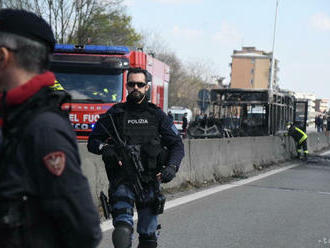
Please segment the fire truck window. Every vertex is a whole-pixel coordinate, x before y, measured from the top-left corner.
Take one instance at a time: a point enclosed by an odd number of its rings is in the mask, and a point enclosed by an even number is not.
[[[68,91],[72,96],[73,101],[91,101],[93,100],[105,102],[120,102],[122,99],[123,82],[121,73],[117,74],[93,74],[71,73],[67,72],[63,73],[55,73],[57,79],[64,89]]]

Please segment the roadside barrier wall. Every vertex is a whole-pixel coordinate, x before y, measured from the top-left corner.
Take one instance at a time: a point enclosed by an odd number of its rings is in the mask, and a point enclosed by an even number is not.
[[[282,162],[295,156],[295,145],[292,138],[280,136],[262,136],[258,137],[244,137],[217,139],[188,139],[184,140],[185,152],[185,156],[175,179],[171,182],[167,184],[163,184],[163,188],[176,188],[188,183],[196,185],[219,180],[223,178],[243,175],[256,169],[260,169],[264,166]],[[87,149],[86,143],[78,143],[81,157],[83,171],[89,181],[94,202],[97,203],[99,194],[101,190],[107,193],[108,185],[104,165],[100,156],[89,153]],[[329,147],[330,143],[330,139],[328,133],[308,133],[308,147],[310,154]]]

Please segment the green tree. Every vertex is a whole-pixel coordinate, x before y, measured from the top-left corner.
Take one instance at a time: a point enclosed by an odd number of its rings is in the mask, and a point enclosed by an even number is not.
[[[125,10],[122,6],[123,0],[10,0],[2,2],[2,7],[6,7],[24,9],[31,11],[41,16],[51,24],[58,43],[68,43],[85,44],[89,42],[96,44],[135,45],[143,37],[135,31],[131,24],[131,17],[125,14]]]
[[[142,38],[141,34],[137,33],[131,24],[131,17],[126,15],[123,11],[115,11],[108,13],[103,12],[99,9],[92,17],[89,23],[81,27],[77,32],[76,38],[78,42],[87,43],[97,44],[116,45],[137,46]]]

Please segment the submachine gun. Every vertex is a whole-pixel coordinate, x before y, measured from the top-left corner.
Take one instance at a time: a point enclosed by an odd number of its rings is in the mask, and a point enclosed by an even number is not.
[[[142,179],[142,174],[144,171],[143,165],[142,165],[140,157],[140,146],[138,145],[127,145],[121,138],[119,134],[111,114],[109,114],[110,119],[113,127],[114,132],[116,136],[116,140],[113,140],[117,143],[116,145],[121,148],[121,152],[128,162],[125,166],[129,166],[128,170],[133,170],[130,176],[131,183],[132,189],[136,196],[138,201],[144,201],[145,197],[143,192]],[[134,175],[133,177],[131,176]]]
[[[137,198],[137,202],[144,202],[145,198],[144,190],[142,185],[143,179],[142,173],[145,171],[141,162],[140,153],[140,145],[127,145],[120,137],[118,131],[114,122],[111,114],[109,114],[110,119],[116,136],[116,140],[113,140],[117,143],[116,146],[121,148],[121,153],[127,158],[129,163],[124,165],[129,167],[128,170],[131,170],[130,177],[130,184],[134,193]],[[151,205],[154,214],[159,214],[163,213],[166,199],[164,195],[160,193],[160,183],[156,182],[155,198]],[[105,194],[101,191],[100,197],[105,218],[107,219],[110,218],[111,207],[107,198]],[[110,137],[111,136],[107,129],[103,125],[100,121],[101,126]]]

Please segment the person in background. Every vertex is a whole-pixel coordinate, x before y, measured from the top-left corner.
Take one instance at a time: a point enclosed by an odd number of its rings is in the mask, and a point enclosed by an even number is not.
[[[183,123],[182,122],[183,137],[184,138],[186,137],[187,131],[188,122],[187,117],[187,113],[184,113],[184,115],[182,119]]]
[[[322,120],[322,131],[324,131],[325,132],[327,128],[327,116],[328,115],[324,114]]]
[[[317,132],[321,132],[322,126],[322,120],[321,115],[318,115],[316,118],[315,123],[317,130]]]
[[[168,114],[167,114],[170,120],[173,122],[173,118],[174,119],[171,111],[168,111]]]
[[[202,115],[203,117],[202,113],[199,114],[197,113],[195,117],[195,121],[198,121],[202,119],[203,118]]]
[[[288,130],[288,134],[287,135],[291,136],[294,140],[296,144],[297,158],[300,158],[302,151],[304,155],[304,159],[307,159],[308,153],[307,144],[307,140],[308,136],[307,135],[304,131],[299,128],[294,124],[290,122],[289,122],[287,126]]]

